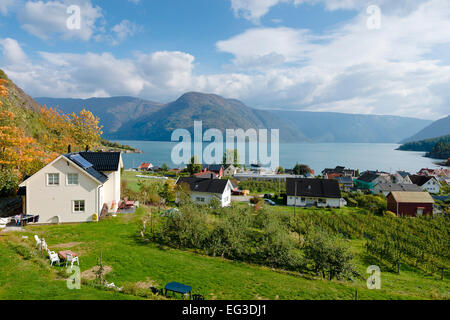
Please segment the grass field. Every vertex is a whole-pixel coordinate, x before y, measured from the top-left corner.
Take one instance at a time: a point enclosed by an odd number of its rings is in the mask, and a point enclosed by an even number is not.
[[[357,289],[359,299],[449,299],[450,280],[439,281],[439,275],[428,275],[412,268],[404,268],[401,273],[397,274],[382,270],[382,290],[368,290],[363,279],[353,282],[320,280],[294,273],[204,256],[197,253],[166,248],[150,243],[143,243],[138,235],[140,219],[144,213],[141,208],[136,214],[109,218],[98,223],[28,227],[24,233],[0,233],[0,299],[139,299],[143,298],[156,299],[148,292],[151,285],[161,288],[170,281],[181,282],[193,286],[193,293],[202,294],[208,299],[353,299]],[[112,271],[105,276],[107,280],[125,288],[134,288],[123,293],[107,291],[88,285],[84,280],[81,290],[70,290],[66,288],[64,267],[50,267],[47,260],[41,257],[33,245],[33,234],[46,239],[51,250],[59,251],[65,249],[69,249],[80,254],[81,272],[88,270],[97,264],[98,257],[102,254],[104,265],[112,267]],[[366,261],[363,254],[363,241],[353,240],[350,245],[357,257],[356,262],[358,269],[363,275],[370,261]],[[29,239],[22,239],[23,234]]]

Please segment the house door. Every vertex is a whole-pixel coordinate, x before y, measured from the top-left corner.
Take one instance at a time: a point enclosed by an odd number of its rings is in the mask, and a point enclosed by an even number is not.
[[[417,216],[419,216],[419,217],[423,215],[424,208],[419,207],[418,209],[417,207]]]
[[[104,196],[103,187],[102,185],[99,189],[99,197],[98,210],[99,215],[102,210],[104,203]]]

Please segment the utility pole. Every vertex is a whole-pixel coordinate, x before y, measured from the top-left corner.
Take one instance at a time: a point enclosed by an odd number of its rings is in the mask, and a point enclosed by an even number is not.
[[[297,199],[297,182],[295,179],[295,190],[294,194],[295,198],[294,199],[294,215],[296,215]]]

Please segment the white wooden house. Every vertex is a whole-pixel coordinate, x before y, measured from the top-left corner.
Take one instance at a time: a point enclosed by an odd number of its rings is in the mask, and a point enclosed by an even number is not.
[[[93,221],[93,217],[101,215],[100,214],[105,203],[108,207],[110,212],[115,212],[121,197],[120,187],[121,183],[121,170],[123,166],[121,152],[82,152],[78,153],[70,153],[60,156],[20,184],[23,193],[24,213],[31,215],[40,215],[39,223],[45,224],[54,223],[72,223]]]
[[[193,202],[197,204],[207,204],[211,202],[214,198],[218,200],[223,208],[231,205],[231,193],[233,189],[233,186],[229,180],[221,179],[214,179],[191,177],[180,177],[176,183],[177,185],[186,184],[189,188],[190,193],[190,197]],[[180,201],[179,200],[179,195],[177,194],[176,202]]]

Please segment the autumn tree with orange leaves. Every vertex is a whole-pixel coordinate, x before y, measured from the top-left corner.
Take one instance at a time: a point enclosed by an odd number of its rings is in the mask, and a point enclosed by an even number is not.
[[[16,175],[19,179],[26,175],[32,174],[40,168],[49,160],[48,156],[34,138],[28,137],[22,128],[18,125],[16,117],[13,113],[3,108],[3,105],[0,100],[0,168],[2,175],[11,174]],[[8,83],[4,80],[0,80],[0,92],[2,96],[8,96],[8,89],[4,86]]]
[[[38,114],[42,129],[36,139],[27,134],[15,114],[2,105],[0,100],[0,197],[14,193],[18,182],[26,176],[30,176],[61,154],[67,152],[67,146],[71,145],[74,151],[83,151],[87,145],[93,150],[101,145],[102,128],[99,124],[99,119],[90,112],[84,109],[78,114],[67,115],[56,109],[43,107]],[[8,97],[7,85],[8,81],[0,79],[0,97]]]

